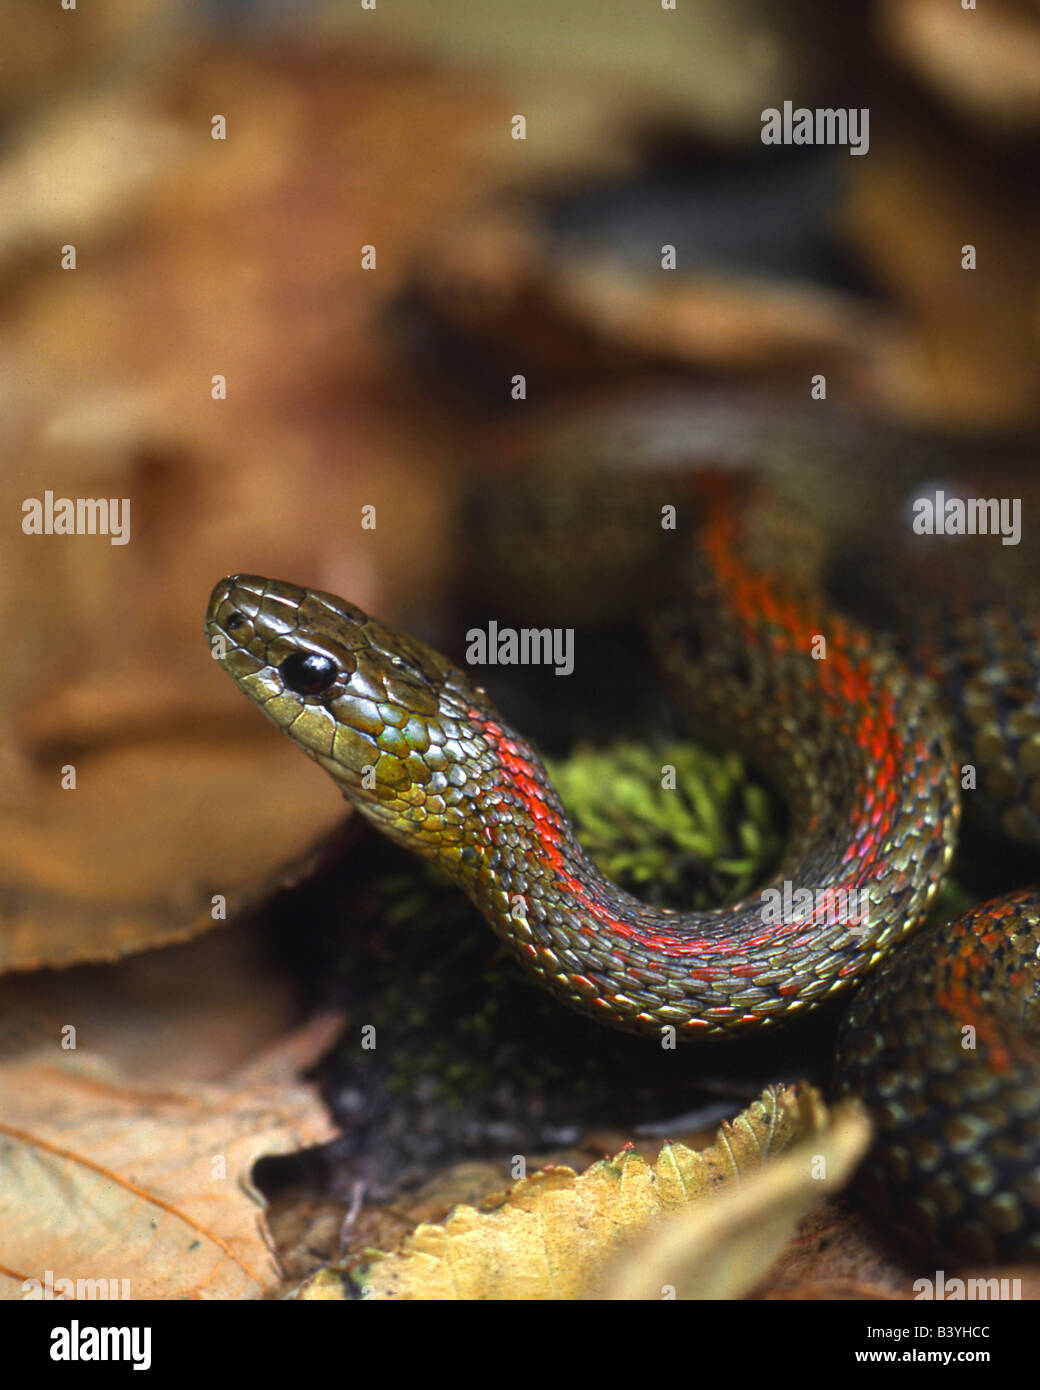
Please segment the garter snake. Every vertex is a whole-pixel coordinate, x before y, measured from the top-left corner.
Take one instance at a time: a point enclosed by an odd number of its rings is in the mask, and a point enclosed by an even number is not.
[[[914,673],[891,649],[803,592],[797,563],[782,580],[753,564],[745,520],[732,488],[711,479],[700,498],[700,540],[685,577],[686,599],[655,625],[663,676],[699,720],[764,768],[791,811],[788,848],[771,887],[810,889],[810,906],[775,922],[763,914],[764,894],[712,911],[684,913],[648,906],[608,882],[585,855],[536,750],[504,719],[474,678],[421,641],[384,625],[335,595],[241,574],[216,584],[205,621],[214,654],[236,682],[386,836],[444,868],[525,967],[563,1003],[608,1025],[660,1039],[664,1029],[688,1039],[763,1029],[851,989],[855,997],[839,1040],[837,1089],[865,1097],[880,1133],[864,1178],[899,1232],[959,1261],[1040,1256],[1040,1076],[1035,1045],[1040,991],[1040,896],[1012,894],[939,930],[914,934],[952,858],[961,802],[951,722],[929,681]],[[834,907],[856,901],[858,916]]]

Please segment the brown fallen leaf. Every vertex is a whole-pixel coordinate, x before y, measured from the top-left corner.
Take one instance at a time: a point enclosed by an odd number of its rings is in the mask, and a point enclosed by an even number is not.
[[[276,1198],[267,1208],[267,1225],[284,1277],[284,1285],[267,1291],[266,1297],[274,1299],[291,1295],[300,1282],[311,1274],[321,1261],[337,1259],[342,1250],[342,1237],[349,1210],[344,1203],[295,1195],[287,1199]]]
[[[1040,1297],[1040,1269],[1023,1266],[990,1266],[978,1269],[959,1268],[944,1275],[945,1292],[940,1291],[933,1266],[891,1241],[884,1230],[866,1214],[842,1200],[824,1202],[801,1226],[797,1241],[790,1241],[765,1278],[750,1294],[753,1298],[788,1301],[861,1300],[892,1301],[963,1297],[952,1280],[1019,1280],[1018,1294],[1013,1283],[1004,1286],[1010,1293],[990,1292],[1002,1286],[987,1284],[979,1297],[1020,1297],[1029,1301]]]
[[[279,1277],[264,1225],[261,1200],[248,1175],[256,1158],[325,1141],[333,1132],[314,1088],[296,1080],[299,1071],[324,1052],[341,1020],[322,1015],[222,1083],[156,1086],[127,1081],[110,1059],[51,1044],[0,1068],[0,1158],[5,1174],[0,1190],[0,1300],[45,1297],[49,1288],[73,1297],[89,1297],[98,1280],[116,1280],[120,1296],[138,1299],[257,1297]]]
[[[489,1212],[460,1204],[442,1224],[421,1224],[393,1253],[373,1256],[349,1272],[362,1297],[373,1299],[575,1299],[581,1297],[612,1255],[663,1215],[709,1199],[712,1207],[721,1191],[805,1136],[817,1134],[825,1124],[826,1110],[814,1087],[771,1087],[736,1120],[721,1127],[715,1145],[700,1154],[677,1144],[667,1144],[652,1163],[630,1149],[594,1165],[579,1176],[567,1166],[543,1170],[512,1186],[502,1203]],[[332,1297],[338,1281],[323,1273],[314,1279],[315,1296]],[[296,1296],[310,1298],[310,1280]]]
[[[852,391],[871,391],[877,362],[891,330],[883,314],[850,294],[805,282],[783,283],[761,275],[692,270],[671,274],[636,272],[619,259],[584,248],[578,253],[553,245],[548,234],[531,221],[523,204],[514,199],[475,210],[441,228],[431,240],[419,270],[420,287],[438,314],[504,358],[519,345],[545,369],[565,380],[584,377],[602,384],[605,376],[629,373],[654,362],[742,374],[803,373],[824,354],[831,370]]]
[[[261,924],[244,923],[162,951],[136,954],[114,965],[83,964],[68,969],[12,973],[0,979],[0,1068],[16,1064],[59,1045],[68,1026],[74,1027],[76,1048],[105,1059],[127,1085],[147,1084],[150,1089],[229,1080],[299,1026],[306,1010],[301,990],[273,958]]]
[[[298,871],[310,848],[343,817],[342,800],[249,708],[210,659],[200,627],[211,585],[228,572],[254,571],[334,590],[391,619],[408,620],[394,607],[436,592],[456,435],[446,409],[414,399],[372,328],[434,223],[462,201],[476,173],[467,138],[490,119],[495,101],[411,66],[374,72],[341,46],[244,50],[232,44],[172,52],[145,84],[128,80],[113,108],[118,127],[143,133],[138,163],[119,174],[103,166],[112,113],[71,97],[39,127],[24,127],[0,212],[0,250],[32,240],[34,273],[20,277],[0,330],[0,400],[8,465],[0,482],[0,510],[20,519],[26,498],[130,498],[130,543],[113,546],[104,536],[11,535],[0,556],[0,620],[9,634],[0,688],[0,971],[112,958],[184,938],[243,908]],[[72,223],[80,246],[76,272],[60,270],[54,235]],[[210,139],[210,117],[231,102],[245,117],[222,143]],[[78,182],[61,178],[62,161],[88,147],[95,161]],[[361,246],[378,243],[379,274],[361,271]],[[13,196],[29,173],[44,180],[34,201]],[[431,124],[445,132],[433,159],[423,145]],[[210,396],[214,373],[227,379],[227,400]],[[377,529],[361,529],[362,508],[376,507]]]

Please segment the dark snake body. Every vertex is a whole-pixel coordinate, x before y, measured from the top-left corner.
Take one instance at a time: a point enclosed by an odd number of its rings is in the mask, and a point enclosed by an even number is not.
[[[790,807],[789,845],[771,887],[811,892],[811,906],[775,921],[759,895],[717,910],[684,914],[645,905],[608,882],[585,855],[537,754],[506,722],[471,678],[426,645],[379,623],[333,595],[245,575],[217,584],[207,614],[207,633],[231,676],[385,834],[447,870],[525,967],[563,1003],[608,1025],[658,1038],[668,1029],[687,1039],[763,1028],[839,994],[882,963],[856,998],[840,1038],[839,1090],[865,1097],[881,1132],[866,1175],[899,1230],[958,1260],[1040,1256],[1040,1077],[1034,1045],[1040,984],[1040,900],[1029,894],[1010,897],[903,945],[919,924],[950,862],[959,820],[958,772],[949,719],[932,687],[880,641],[821,607],[806,567],[793,558],[783,578],[753,563],[756,518],[744,487],[722,473],[697,480],[698,539],[684,577],[685,598],[655,623],[665,679],[700,722],[765,770]]]

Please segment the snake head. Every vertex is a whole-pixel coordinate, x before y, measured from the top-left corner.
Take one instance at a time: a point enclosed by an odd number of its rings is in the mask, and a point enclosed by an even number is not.
[[[354,605],[331,594],[254,576],[236,575],[218,582],[211,596],[205,626],[214,656],[240,687],[285,734],[333,777],[345,795],[388,834],[429,857],[440,857],[466,819],[458,805],[459,780],[453,753],[462,739],[471,749],[479,731],[470,714],[486,698],[462,671],[419,640],[386,627]]]

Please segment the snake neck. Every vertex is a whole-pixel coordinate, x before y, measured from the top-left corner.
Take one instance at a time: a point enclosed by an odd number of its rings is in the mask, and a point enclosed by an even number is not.
[[[821,682],[815,663],[779,659],[771,647],[769,680],[722,680],[719,649],[715,651],[711,681],[693,681],[687,693],[711,727],[727,729],[779,784],[793,812],[787,853],[772,883],[742,902],[706,912],[683,913],[644,904],[603,876],[582,848],[563,805],[536,751],[484,704],[465,708],[468,777],[459,802],[467,832],[465,844],[436,842],[431,856],[458,882],[520,962],[567,1005],[617,1028],[657,1036],[668,1026],[687,1037],[738,1031],[810,1006],[845,987],[920,919],[948,860],[957,805],[941,725],[930,723],[926,695],[898,665],[865,652],[855,669],[838,664],[829,673],[839,717],[792,718],[793,680]],[[910,855],[901,852],[913,826],[931,825],[932,835]],[[854,678],[864,682],[854,716],[847,711],[842,690]],[[896,733],[908,717],[920,738],[907,747]],[[394,836],[415,849],[410,826]],[[867,722],[856,735],[851,719]],[[847,909],[866,900],[868,911]]]

